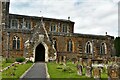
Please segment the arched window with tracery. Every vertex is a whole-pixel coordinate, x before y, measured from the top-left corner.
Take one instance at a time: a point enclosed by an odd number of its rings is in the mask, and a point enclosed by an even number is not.
[[[86,49],[85,53],[86,52],[88,54],[92,53],[92,43],[91,42],[87,42],[85,47]]]
[[[106,54],[106,44],[105,43],[101,43],[100,48],[100,54],[103,54],[101,55]]]
[[[13,39],[13,49],[18,49],[16,50],[20,49],[20,38],[18,36],[14,36]]]
[[[73,48],[72,40],[69,40],[67,43],[67,51],[72,52]]]

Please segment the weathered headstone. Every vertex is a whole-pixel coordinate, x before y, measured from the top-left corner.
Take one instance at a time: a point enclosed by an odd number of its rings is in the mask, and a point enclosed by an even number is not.
[[[78,75],[82,76],[83,70],[83,69],[82,65],[78,64],[77,65],[77,71]]]
[[[88,77],[92,77],[92,67],[90,66],[86,66],[86,76]]]
[[[103,63],[106,64],[108,63],[107,59],[104,59]]]
[[[62,56],[60,56],[59,59],[59,64],[63,63],[62,62]]]
[[[75,64],[79,61],[75,58],[72,58],[72,63]]]
[[[59,57],[56,58],[56,63],[59,63]]]
[[[96,79],[100,79],[101,77],[101,69],[97,67],[94,67],[93,70],[93,77]]]
[[[63,56],[63,65],[66,65],[66,56]]]
[[[116,79],[116,80],[120,79],[120,65],[116,63],[114,63],[108,67],[108,75],[111,80]]]
[[[92,61],[93,60],[89,59],[88,59],[87,63],[88,61],[87,65],[90,66],[92,65]]]
[[[79,61],[82,66],[83,64],[83,59],[81,58],[80,57]]]

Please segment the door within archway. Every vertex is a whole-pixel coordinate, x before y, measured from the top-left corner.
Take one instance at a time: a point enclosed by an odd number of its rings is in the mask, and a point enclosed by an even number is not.
[[[44,48],[43,44],[40,43],[36,48],[35,53],[35,62],[41,62],[39,61],[44,62],[45,60],[45,46]]]

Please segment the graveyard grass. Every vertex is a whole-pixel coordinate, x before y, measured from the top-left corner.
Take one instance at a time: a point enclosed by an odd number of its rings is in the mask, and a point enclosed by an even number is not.
[[[13,63],[15,62],[12,58],[11,60],[10,58],[8,63],[5,58],[2,58],[1,66],[2,68],[3,69],[8,66],[9,66]]]
[[[8,63],[2,62],[2,69],[4,69],[6,67],[11,65],[13,63]]]
[[[77,71],[76,64],[74,64],[71,62],[67,62],[66,65],[67,66],[71,68],[73,70],[71,71],[65,71],[67,72],[63,71],[62,67],[63,69],[64,67],[64,65],[58,64],[54,62],[49,62],[48,64],[47,62],[48,72],[50,76],[50,78],[86,78],[90,80],[94,80],[93,76],[92,78],[90,78],[86,77],[85,74],[85,69],[83,69],[83,75],[81,76],[77,74]],[[108,77],[107,74],[103,73],[102,72],[101,78],[107,78]]]
[[[20,77],[28,68],[32,66],[32,63],[27,63],[25,64],[16,64],[16,67],[12,66],[11,68],[7,70],[2,72],[2,78],[20,78]],[[7,66],[7,63],[6,64]],[[13,76],[13,74],[14,74],[14,75]]]

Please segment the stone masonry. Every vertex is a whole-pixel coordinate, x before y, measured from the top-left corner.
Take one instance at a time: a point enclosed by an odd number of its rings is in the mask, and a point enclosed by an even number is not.
[[[1,47],[2,45],[2,56],[7,57],[14,57],[12,58],[23,56],[28,58],[31,57],[35,58],[35,55],[37,55],[36,51],[36,47],[41,43],[44,47],[45,48],[45,52],[44,54],[46,59],[48,59],[48,60],[56,56],[68,56],[65,58],[74,57],[80,54],[85,57],[89,57],[90,54],[92,58],[98,58],[98,57],[102,58],[103,56],[106,57],[110,57],[113,53],[114,55],[114,44],[113,46],[114,37],[109,35],[98,35],[84,34],[74,33],[74,22],[68,19],[69,20],[58,19],[42,17],[31,16],[14,14],[9,14],[9,6],[10,2],[2,2],[2,5],[1,3],[0,2],[0,6],[3,5],[2,6],[3,12],[1,12],[1,6],[0,8],[0,13],[4,14],[3,15],[2,18],[0,17],[0,28],[2,28],[2,39],[2,44],[0,44]],[[4,23],[4,25],[1,25],[1,20],[2,19],[2,23]],[[39,36],[43,36],[42,41],[40,39],[42,38]],[[28,48],[25,47],[25,43],[28,47]]]

